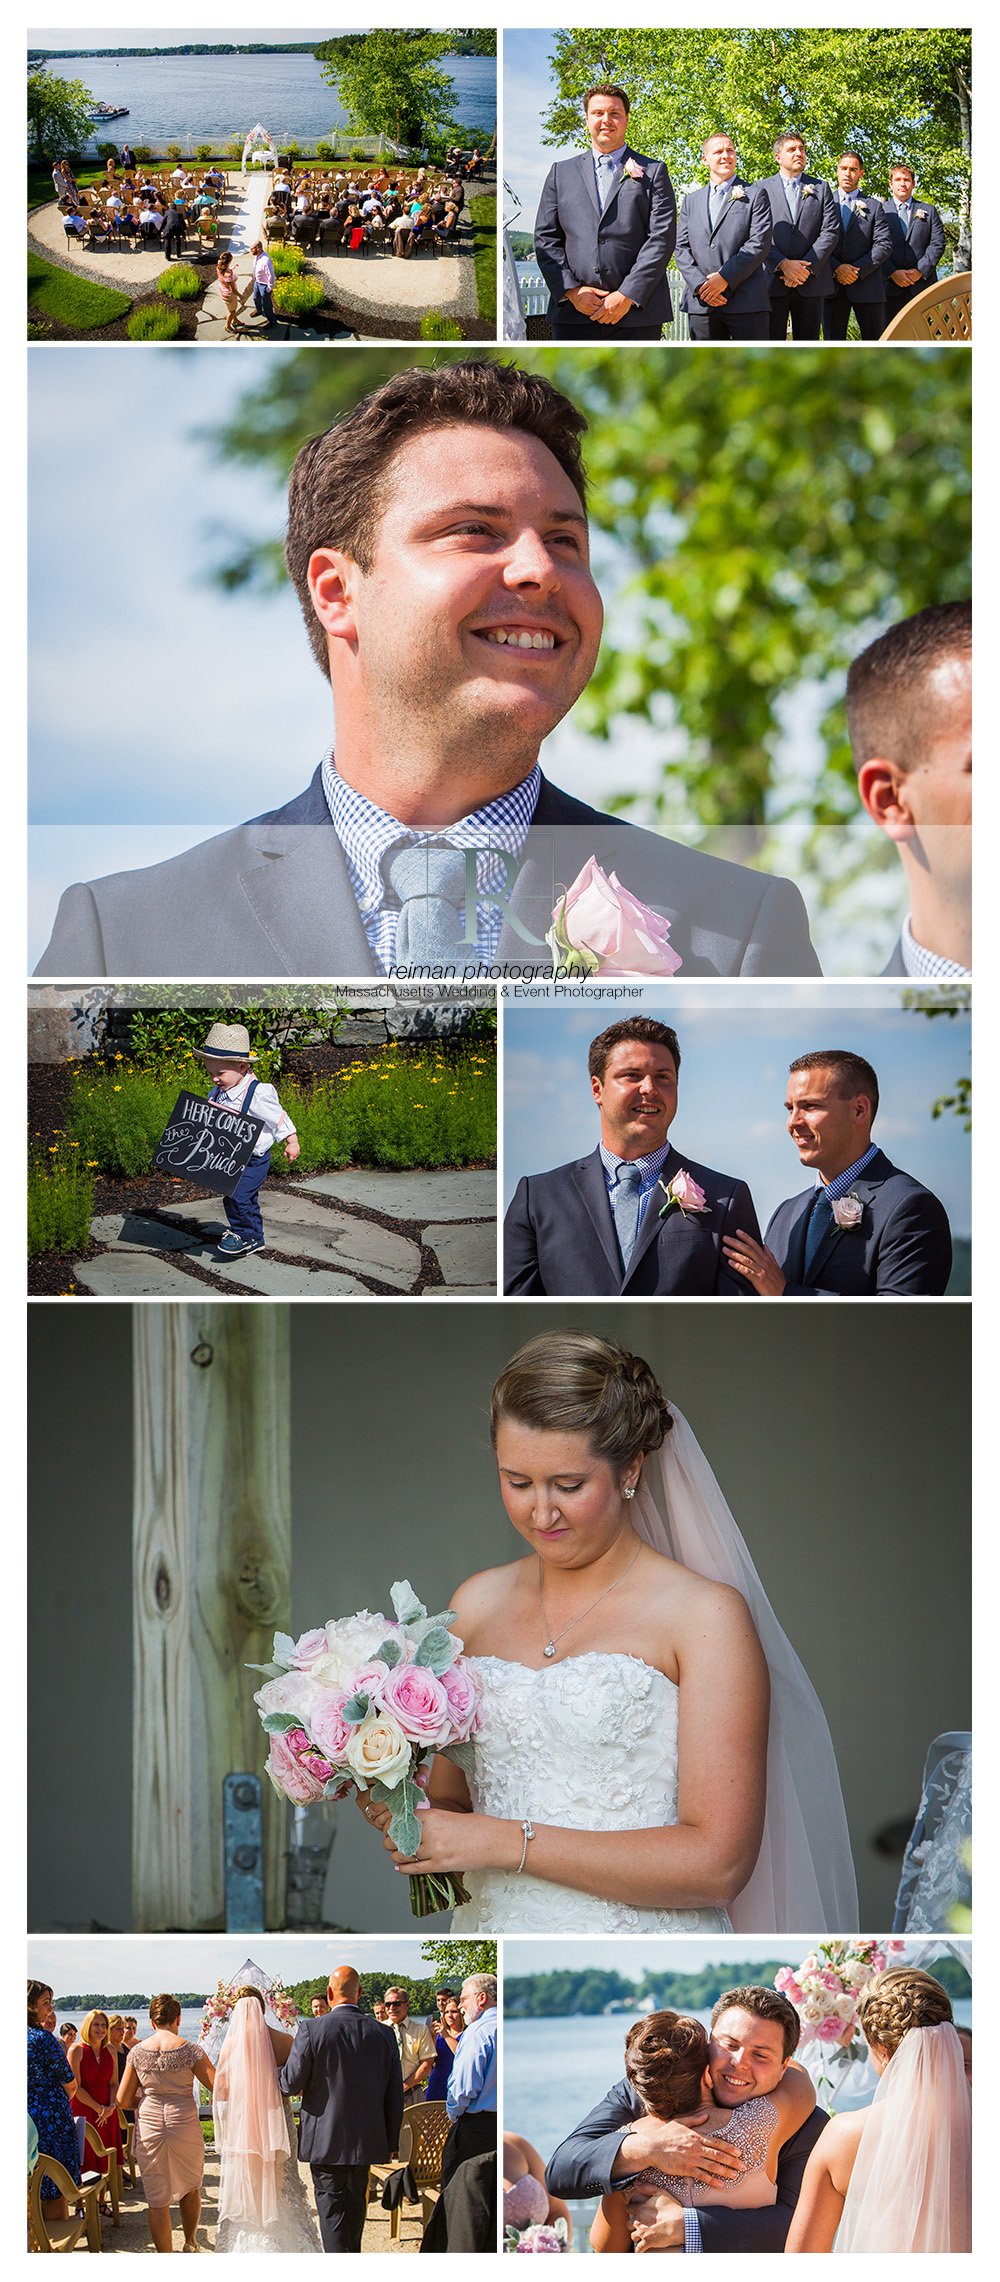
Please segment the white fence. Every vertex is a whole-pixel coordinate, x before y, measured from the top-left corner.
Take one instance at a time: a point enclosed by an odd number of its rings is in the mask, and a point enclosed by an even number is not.
[[[548,310],[548,290],[539,270],[534,266],[518,262],[516,266],[522,305],[525,319],[543,317]],[[685,283],[672,263],[666,276],[675,315],[664,329],[663,339],[676,344],[689,342],[691,337],[688,318],[680,307]]]

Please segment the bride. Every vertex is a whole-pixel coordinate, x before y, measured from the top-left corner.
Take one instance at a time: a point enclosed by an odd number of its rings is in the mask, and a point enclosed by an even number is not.
[[[292,2035],[266,2025],[264,1996],[258,1987],[249,1984],[234,1992],[234,2003],[217,2065],[213,2098],[214,2134],[220,2157],[216,2251],[228,2253],[321,2251],[318,2230],[299,2174],[290,2109],[279,2089],[278,2070],[292,2049]]]
[[[857,1905],[846,1820],[829,1732],[811,1685],[778,1624],[714,1476],[686,1422],[667,1403],[645,1361],[584,1331],[569,1330],[535,1337],[511,1359],[492,1390],[492,1433],[504,1506],[528,1556],[470,1578],[454,1597],[455,1627],[477,1669],[483,1699],[468,1778],[440,1754],[434,1762],[417,1863],[404,1862],[385,1838],[398,1867],[462,1871],[471,1900],[454,1912],[452,1932],[467,1935],[527,1930],[738,1931],[856,1930]],[[391,1810],[364,1800],[363,1812],[385,1832]]]
[[[964,2055],[946,1992],[928,1973],[902,1966],[880,1975],[859,1993],[858,2014],[880,2080],[869,2108],[833,2117],[810,2154],[786,2243],[786,2252],[967,2252],[971,2250],[971,2106]]]

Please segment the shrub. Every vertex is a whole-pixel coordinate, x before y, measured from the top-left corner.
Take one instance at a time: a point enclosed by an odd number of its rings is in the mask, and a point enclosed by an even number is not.
[[[33,1152],[28,1162],[28,1254],[30,1259],[46,1253],[66,1254],[87,1249],[94,1202],[93,1169],[80,1142],[60,1140],[43,1153]]]
[[[165,154],[167,158],[176,163],[181,158],[182,154],[180,143],[176,143],[167,144]]]
[[[332,160],[335,155],[335,146],[328,140],[317,140],[314,145],[314,154],[316,158],[324,162]]]
[[[110,159],[118,160],[118,147],[116,143],[111,141],[105,141],[97,144],[97,154],[102,163]]]
[[[86,1069],[75,1072],[67,1119],[69,1131],[79,1145],[80,1155],[113,1176],[132,1177],[148,1170],[179,1090],[200,1091],[199,1072],[190,1062],[151,1073],[127,1074],[120,1063],[105,1071]]]
[[[311,1039],[329,1040],[335,1036],[342,1019],[341,1009],[304,1000],[291,986],[274,990],[266,1004],[242,1003],[231,1006],[217,1000],[213,1006],[138,1006],[115,1016],[107,1031],[108,1039],[118,1038],[126,1050],[106,1057],[119,1076],[133,1068],[158,1074],[167,1064],[173,1070],[197,1053],[212,1022],[238,1022],[247,1027],[257,1075],[269,1079],[280,1070],[284,1055],[305,1045]]]
[[[145,165],[149,163],[151,156],[151,150],[149,146],[139,145],[134,147],[133,155],[138,165]]]
[[[276,277],[297,277],[303,272],[305,257],[303,247],[294,244],[284,246],[272,245],[269,250]]]
[[[196,299],[202,289],[202,280],[197,271],[189,264],[181,262],[165,270],[157,282],[159,294],[180,301],[188,301]]]
[[[158,302],[142,304],[133,311],[127,322],[126,329],[128,337],[133,340],[150,341],[165,341],[175,338],[180,331],[181,321],[180,311]]]
[[[491,1159],[496,1147],[496,1082],[494,1053],[485,1046],[447,1054],[438,1047],[403,1055],[391,1047],[371,1063],[351,1062],[335,1076],[306,1091],[286,1080],[281,1098],[295,1124],[302,1149],[292,1177],[350,1162],[399,1168],[459,1165]],[[286,1170],[285,1158],[275,1155],[273,1172]]]
[[[323,303],[325,296],[323,284],[318,278],[303,276],[294,277],[286,276],[277,279],[273,295],[275,310],[282,315],[293,318],[302,318],[314,311]]]
[[[201,163],[206,163],[213,155],[212,144],[200,144],[196,149],[194,154],[197,160]]]
[[[226,155],[241,161],[244,145],[242,136],[235,136],[230,138],[226,145]]]
[[[420,322],[420,335],[423,340],[460,340],[464,337],[460,326],[455,320],[445,318],[440,311],[434,309],[424,313]]]
[[[297,140],[291,140],[286,147],[286,156],[289,161],[294,162],[301,154],[301,146]]]

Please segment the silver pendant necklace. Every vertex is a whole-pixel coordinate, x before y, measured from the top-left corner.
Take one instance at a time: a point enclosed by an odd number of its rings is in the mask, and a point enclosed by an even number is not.
[[[588,1615],[626,1579],[642,1550],[641,1541],[626,1568],[592,1603],[557,1634],[552,1635],[546,1615],[542,1593],[542,1564],[540,1554],[538,1558],[538,1599],[546,1639],[543,1648],[543,1656],[550,1661],[555,1656],[558,1643],[562,1638]]]

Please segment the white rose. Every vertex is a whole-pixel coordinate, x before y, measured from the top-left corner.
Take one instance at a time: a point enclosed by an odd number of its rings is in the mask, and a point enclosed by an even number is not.
[[[254,1701],[263,1715],[279,1712],[291,1714],[308,1726],[310,1712],[321,1692],[312,1673],[306,1674],[299,1671],[292,1671],[265,1682],[255,1694]]]
[[[373,1781],[380,1781],[392,1789],[409,1771],[412,1755],[411,1746],[396,1721],[385,1714],[370,1714],[353,1735],[346,1749],[345,1758],[356,1780],[365,1787]]]
[[[354,1616],[328,1622],[325,1628],[327,1648],[326,1653],[312,1669],[312,1676],[323,1681],[327,1686],[346,1689],[351,1686],[355,1673],[371,1663],[377,1650],[387,1638],[397,1636],[398,1629],[391,1620],[381,1615],[363,1611]]]

